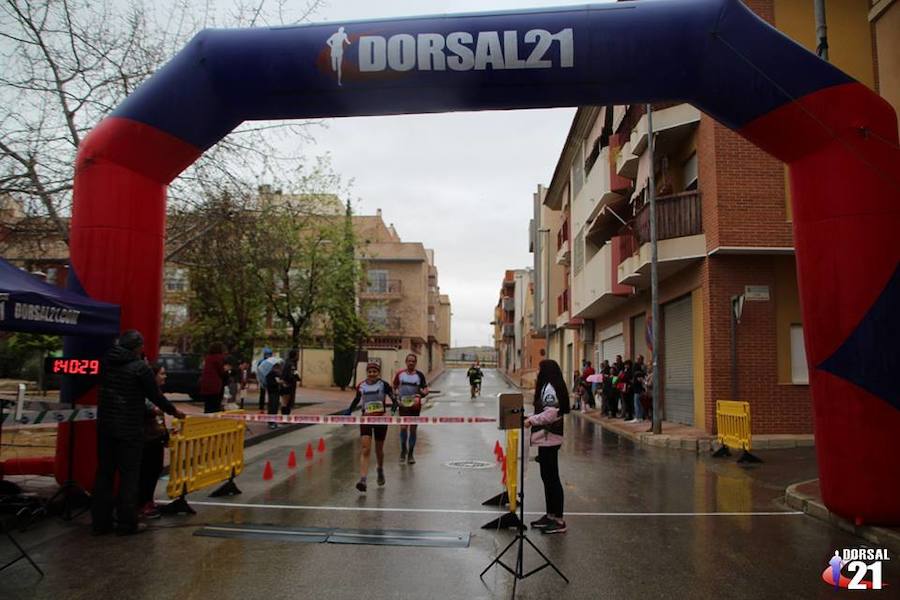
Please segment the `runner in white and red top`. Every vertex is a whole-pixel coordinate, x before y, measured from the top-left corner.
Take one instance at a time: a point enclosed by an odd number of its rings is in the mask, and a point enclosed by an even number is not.
[[[358,385],[356,395],[346,414],[349,415],[361,403],[363,416],[384,416],[387,397],[391,400],[393,413],[398,408],[392,388],[387,382],[380,378],[381,368],[378,363],[370,362],[367,366],[367,379]],[[384,455],[383,447],[387,432],[387,425],[367,425],[360,425],[361,446],[360,467],[361,476],[355,487],[361,492],[367,492],[367,478],[372,442],[372,438],[375,438],[377,469],[377,484],[382,487],[385,483],[383,467]]]
[[[419,416],[421,411],[421,402],[423,397],[427,395],[429,391],[424,374],[416,369],[417,361],[417,356],[411,353],[405,359],[406,369],[398,372],[394,377],[393,384],[400,403],[400,416]],[[417,425],[401,425],[400,437],[401,445],[400,461],[411,465],[415,464],[414,451],[417,434]]]

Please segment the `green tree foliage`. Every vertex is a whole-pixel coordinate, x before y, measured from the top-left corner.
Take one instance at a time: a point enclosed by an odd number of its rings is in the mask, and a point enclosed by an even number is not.
[[[185,324],[166,327],[164,334],[170,338],[179,334],[190,336],[195,350],[204,351],[210,342],[217,340],[225,341],[229,348],[242,357],[252,357],[254,339],[261,333],[264,322],[266,303],[256,272],[259,267],[253,260],[255,254],[252,247],[256,239],[257,215],[246,209],[246,199],[237,199],[227,193],[210,199],[207,210],[183,217],[202,222],[206,221],[207,211],[216,213],[216,226],[203,234],[198,242],[190,244],[180,255],[179,264],[190,267],[190,287],[188,295],[191,319]]]
[[[299,349],[302,341],[314,328],[325,329],[333,298],[342,250],[343,231],[341,215],[344,208],[337,196],[342,190],[340,177],[333,172],[326,160],[320,160],[315,167],[298,177],[293,186],[297,193],[272,192],[260,194],[257,205],[258,217],[253,228],[252,260],[259,268],[254,271],[268,310],[273,319],[273,329],[283,326],[289,333],[291,349]]]
[[[331,301],[328,311],[331,323],[333,340],[333,382],[343,390],[351,383],[357,348],[365,332],[365,324],[357,315],[356,292],[360,277],[360,271],[355,256],[356,242],[352,222],[352,208],[347,200],[339,251],[335,258],[335,268],[331,280],[332,284]]]

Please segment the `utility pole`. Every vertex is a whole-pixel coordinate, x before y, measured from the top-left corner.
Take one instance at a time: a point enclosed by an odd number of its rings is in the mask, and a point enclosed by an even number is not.
[[[825,0],[814,0],[814,5],[816,25],[816,32],[817,46],[816,50],[817,56],[826,61],[829,61],[825,5]]]
[[[660,397],[660,370],[659,327],[660,321],[659,312],[658,266],[658,251],[655,180],[655,142],[652,121],[652,105],[647,103],[648,129],[648,148],[650,156],[650,163],[648,189],[651,255],[651,317],[652,373],[650,384],[653,390],[652,401],[653,410],[652,419],[652,434],[662,434],[662,421]]]

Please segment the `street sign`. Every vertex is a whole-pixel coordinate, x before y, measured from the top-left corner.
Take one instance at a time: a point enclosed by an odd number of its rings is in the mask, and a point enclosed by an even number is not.
[[[763,285],[746,285],[743,296],[746,301],[769,301],[770,297],[769,286]]]

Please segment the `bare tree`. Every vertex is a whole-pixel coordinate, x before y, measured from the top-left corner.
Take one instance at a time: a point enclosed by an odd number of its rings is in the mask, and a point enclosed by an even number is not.
[[[27,216],[47,219],[58,237],[67,241],[75,153],[84,135],[202,28],[212,26],[251,26],[293,23],[307,19],[320,5],[322,0],[308,0],[298,8],[289,10],[287,1],[238,2],[231,13],[220,16],[208,4],[198,11],[186,0],[179,0],[149,8],[139,3],[113,3],[108,0],[0,0],[0,195],[16,199]],[[287,140],[308,140],[308,125],[303,123],[246,123],[209,151],[169,188],[172,210],[195,210],[198,204],[225,191],[238,198],[248,191],[243,182],[294,169],[301,154],[295,149],[284,150]],[[182,241],[170,245],[176,252],[200,231],[188,229],[171,233]]]

